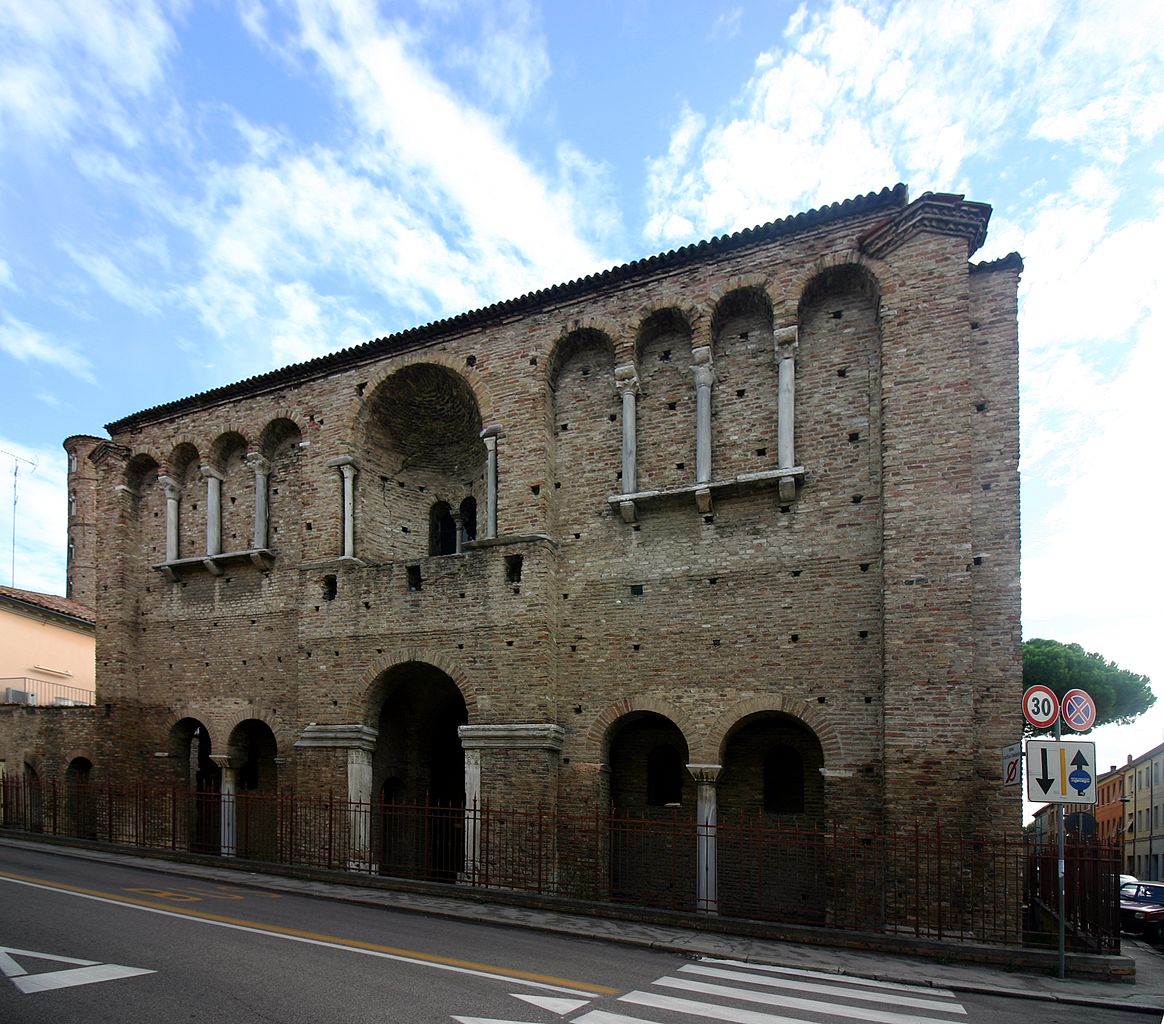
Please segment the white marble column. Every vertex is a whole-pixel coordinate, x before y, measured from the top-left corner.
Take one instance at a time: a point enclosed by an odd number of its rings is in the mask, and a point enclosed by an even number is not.
[[[212,466],[202,464],[200,471],[206,482],[206,555],[213,556],[221,553],[222,522],[221,517],[221,489],[224,475]]]
[[[717,764],[688,764],[687,768],[697,784],[697,848],[696,909],[699,913],[718,914],[717,812],[717,782],[722,766]]]
[[[500,426],[492,425],[484,429],[480,435],[485,444],[487,452],[487,506],[485,539],[494,539],[497,535],[498,482],[498,454],[497,445],[501,432]]]
[[[714,380],[714,371],[711,348],[707,346],[700,346],[692,351],[694,362],[692,369],[694,374],[696,390],[696,484],[706,484],[712,480],[712,425],[711,421],[712,401],[712,388]]]
[[[639,384],[634,364],[625,364],[616,368],[614,373],[616,386],[621,396],[622,404],[622,447],[621,458],[622,480],[621,493],[631,494],[637,491],[637,396]]]
[[[354,459],[350,456],[341,456],[328,461],[327,465],[339,469],[342,477],[343,525],[343,542],[342,557],[355,558],[354,527],[354,490],[355,480],[358,470]]]
[[[451,512],[455,527],[455,554],[463,554],[464,518],[462,512],[458,509],[453,509]]]
[[[168,476],[159,476],[158,481],[162,486],[166,498],[165,537],[165,562],[175,562],[179,557],[179,503],[181,491],[180,485],[172,478]]]
[[[778,468],[789,469],[796,466],[794,441],[795,395],[795,360],[798,348],[798,329],[795,325],[774,330],[775,350],[778,367]]]
[[[250,453],[245,460],[254,473],[255,484],[253,550],[267,549],[269,542],[269,509],[268,486],[270,467],[270,462],[259,453]]]
[[[465,764],[465,809],[464,854],[463,867],[458,880],[470,885],[477,884],[480,861],[480,847],[482,816],[481,771],[482,751],[478,748],[466,748],[464,752]]]
[[[348,861],[349,870],[371,871],[371,863],[372,759],[372,750],[365,747],[353,747],[348,750],[347,774],[350,823],[350,843]]]
[[[220,769],[221,780],[220,785],[220,845],[221,855],[225,857],[235,856],[237,851],[236,828],[236,769],[231,766],[230,755],[211,755],[211,759]]]

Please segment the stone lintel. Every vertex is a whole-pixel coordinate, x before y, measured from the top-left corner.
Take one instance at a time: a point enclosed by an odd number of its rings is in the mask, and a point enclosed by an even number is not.
[[[849,779],[855,776],[854,770],[850,768],[831,768],[823,767],[819,769],[821,775],[826,779]]]
[[[704,515],[711,514],[712,510],[712,489],[706,485],[695,490],[695,500],[696,506],[699,512]]]
[[[377,729],[361,724],[323,724],[309,723],[294,744],[295,748],[333,748],[365,750],[370,752],[374,750],[378,733]]]
[[[559,751],[563,748],[565,732],[562,727],[549,723],[515,724],[460,726],[458,732],[464,749],[539,749]]]

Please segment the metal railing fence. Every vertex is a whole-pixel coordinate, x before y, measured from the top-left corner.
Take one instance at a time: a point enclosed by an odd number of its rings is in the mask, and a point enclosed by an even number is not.
[[[656,817],[627,815],[606,808],[570,812],[537,808],[348,802],[330,795],[247,792],[235,794],[179,788],[126,787],[10,777],[0,785],[0,827],[142,847],[234,857],[294,866],[340,870],[792,924],[963,942],[1053,945],[1057,934],[1054,847],[1027,836],[967,836],[921,825],[891,834],[835,823],[814,827],[774,823],[771,816],[721,819],[715,827],[699,826],[688,812]],[[1118,951],[1118,848],[1072,840],[1065,863],[1068,929],[1073,948],[1102,952]]]

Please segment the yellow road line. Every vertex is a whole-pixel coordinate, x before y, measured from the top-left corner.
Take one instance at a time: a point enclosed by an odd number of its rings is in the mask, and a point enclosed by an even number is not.
[[[294,939],[375,954],[463,971],[485,974],[535,984],[567,988],[596,995],[615,995],[618,989],[511,968],[492,965],[331,935],[306,931],[281,925],[247,920],[88,888],[0,871],[0,879],[51,890],[230,927],[257,931]]]

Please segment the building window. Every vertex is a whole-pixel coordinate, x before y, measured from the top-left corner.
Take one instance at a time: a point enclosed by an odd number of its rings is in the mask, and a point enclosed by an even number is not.
[[[477,504],[473,496],[468,496],[461,502],[460,509],[462,524],[462,538],[463,542],[475,541],[477,537]]]
[[[434,504],[430,511],[430,555],[447,555],[456,553],[456,525],[448,503],[442,501]]]

